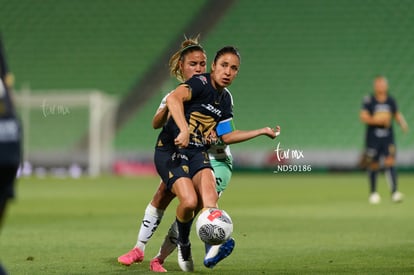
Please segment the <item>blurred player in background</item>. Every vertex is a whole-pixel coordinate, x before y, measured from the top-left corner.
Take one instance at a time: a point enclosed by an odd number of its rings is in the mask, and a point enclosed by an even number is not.
[[[385,173],[391,189],[391,199],[395,202],[401,202],[403,198],[403,194],[398,191],[397,187],[397,174],[395,166],[396,147],[394,139],[393,127],[392,123],[394,118],[401,127],[404,133],[408,131],[408,126],[403,116],[399,111],[395,99],[388,95],[388,80],[383,76],[377,76],[374,80],[373,87],[374,93],[364,98],[360,115],[361,121],[366,124],[365,155],[368,171],[370,187],[369,203],[373,204],[377,204],[381,201],[381,197],[377,192],[377,176],[380,165],[381,158],[383,158],[385,169]]]
[[[13,76],[8,70],[1,38],[0,36],[0,228],[5,214],[5,213],[8,200],[14,197],[14,192],[13,187],[19,165],[21,158],[21,129],[19,121],[17,118],[11,96],[11,88],[13,84]],[[0,264],[0,275],[6,274]]]

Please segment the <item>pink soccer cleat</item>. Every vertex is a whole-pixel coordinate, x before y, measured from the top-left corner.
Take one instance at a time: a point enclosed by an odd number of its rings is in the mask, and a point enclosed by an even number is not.
[[[150,270],[154,272],[157,272],[164,273],[168,271],[162,266],[163,262],[164,261],[158,258],[153,258],[150,262]]]
[[[118,262],[124,265],[128,266],[134,263],[139,263],[143,261],[144,257],[144,252],[138,248],[136,247],[127,253],[119,257],[118,258]]]

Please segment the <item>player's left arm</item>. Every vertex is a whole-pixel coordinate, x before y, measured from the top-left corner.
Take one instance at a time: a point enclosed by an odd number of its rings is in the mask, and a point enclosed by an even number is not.
[[[404,117],[400,111],[399,110],[397,102],[396,103],[395,99],[391,98],[391,110],[394,115],[393,116],[395,120],[400,126],[402,130],[404,133],[408,132],[408,125]]]
[[[216,128],[216,133],[221,139],[225,144],[231,144],[243,142],[257,137],[262,135],[267,136],[272,139],[276,138],[280,133],[280,126],[276,126],[275,128],[267,127],[262,128],[253,130],[236,130],[234,125],[233,118],[233,100],[229,92],[229,100],[230,98],[229,104],[225,110],[227,111],[224,116],[222,121],[219,122]]]
[[[262,135],[267,136],[272,139],[276,138],[276,136],[280,134],[280,126],[276,126],[275,128],[266,127],[258,129],[252,130],[236,130],[232,132],[222,136],[222,138],[223,142],[227,144],[231,144],[243,142],[257,137]]]
[[[394,114],[394,117],[396,121],[400,126],[404,133],[407,133],[409,128],[408,125],[408,124],[405,119],[402,113],[398,111]]]
[[[224,121],[221,121],[218,125],[216,129],[217,134],[222,140],[226,144],[231,144],[243,142],[257,137],[263,135],[273,139],[280,134],[280,126],[276,126],[275,128],[266,127],[258,129],[252,130],[236,130],[233,123],[232,119],[228,119]]]

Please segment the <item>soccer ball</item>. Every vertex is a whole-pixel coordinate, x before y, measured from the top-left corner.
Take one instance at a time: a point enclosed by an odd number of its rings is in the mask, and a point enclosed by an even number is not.
[[[233,224],[231,219],[229,215],[223,210],[215,208],[207,208],[200,214],[196,222],[196,229],[198,237],[205,243],[212,245],[218,245],[223,243],[229,239],[233,231]]]

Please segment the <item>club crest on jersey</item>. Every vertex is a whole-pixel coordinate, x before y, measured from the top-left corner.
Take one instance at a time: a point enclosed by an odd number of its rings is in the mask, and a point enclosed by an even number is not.
[[[182,165],[182,169],[187,175],[189,172],[189,167],[186,165]]]
[[[207,78],[203,75],[199,75],[195,77],[197,78],[204,84],[202,85],[206,85],[208,82],[207,83]]]

